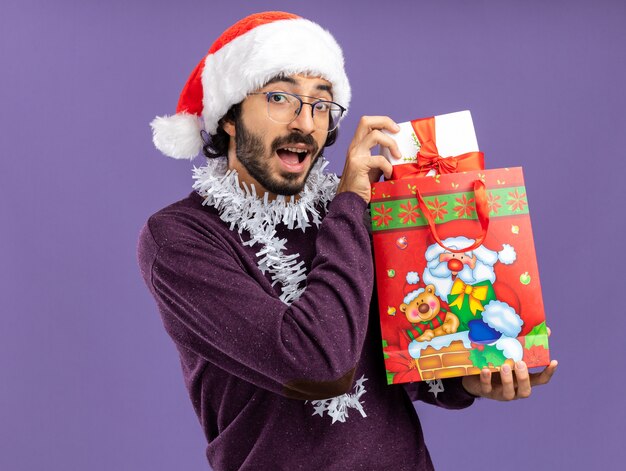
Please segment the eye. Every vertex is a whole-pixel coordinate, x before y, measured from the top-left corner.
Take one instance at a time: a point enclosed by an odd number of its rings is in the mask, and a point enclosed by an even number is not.
[[[331,104],[328,102],[324,101],[320,101],[315,103],[314,108],[315,106],[315,112],[320,112],[324,113],[329,111]]]
[[[280,104],[284,104],[288,103],[288,99],[286,95],[279,93],[273,93],[269,95],[269,102],[271,103]]]

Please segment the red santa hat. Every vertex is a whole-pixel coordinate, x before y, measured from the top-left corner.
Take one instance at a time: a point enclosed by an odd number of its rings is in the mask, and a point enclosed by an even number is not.
[[[228,28],[213,44],[206,55],[192,72],[181,93],[175,115],[155,118],[151,123],[154,145],[165,155],[179,159],[192,159],[200,153],[203,145],[201,130],[213,135],[218,127],[218,121],[224,116],[231,106],[242,101],[248,93],[263,87],[269,80],[279,75],[307,74],[321,77],[332,83],[333,100],[347,108],[351,97],[351,90],[344,68],[344,61],[341,49],[331,34],[317,24],[293,14],[282,12],[264,12],[248,16]]]
[[[405,296],[402,302],[407,305],[419,296],[419,295],[425,291],[424,287],[416,288],[416,287],[420,280],[418,272],[408,272],[406,276],[406,282],[403,288],[403,293]]]

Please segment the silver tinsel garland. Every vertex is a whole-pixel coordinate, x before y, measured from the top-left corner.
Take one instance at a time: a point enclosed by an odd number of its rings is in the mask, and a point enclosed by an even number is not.
[[[339,180],[335,174],[322,172],[329,163],[321,157],[315,164],[302,191],[297,198],[278,195],[275,200],[269,201],[267,192],[262,199],[257,195],[255,187],[239,181],[237,171],[228,169],[226,158],[210,159],[205,166],[193,170],[194,188],[204,199],[203,204],[215,207],[218,211],[222,220],[241,235],[245,230],[251,238],[241,241],[248,246],[258,245],[260,249],[256,254],[258,258],[258,266],[263,273],[270,272],[273,285],[279,283],[281,287],[280,300],[286,304],[290,304],[299,298],[305,288],[306,270],[303,261],[298,261],[299,253],[289,255],[285,254],[286,239],[277,238],[275,229],[278,224],[284,224],[289,229],[300,229],[304,232],[312,224],[318,226],[321,222],[320,209],[326,210],[328,204],[334,197]]]

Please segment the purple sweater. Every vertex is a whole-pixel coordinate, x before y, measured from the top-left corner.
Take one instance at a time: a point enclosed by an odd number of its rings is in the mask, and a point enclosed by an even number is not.
[[[309,270],[303,295],[289,307],[279,300],[278,289],[257,267],[256,247],[243,246],[238,232],[229,230],[212,207],[202,206],[202,197],[195,193],[151,216],[140,235],[138,254],[143,278],[156,300],[167,332],[173,339],[180,354],[186,385],[208,442],[207,457],[214,470],[291,470],[295,469],[364,470],[433,470],[415,411],[404,387],[386,385],[376,300],[372,299],[373,265],[369,235],[363,221],[365,202],[354,193],[341,193],[332,201],[319,229],[313,226],[304,231],[277,227],[278,236],[287,238],[287,253],[298,252]],[[467,407],[474,401],[456,379],[444,382],[445,390],[436,399],[423,382],[413,387],[412,398],[449,408]],[[360,395],[361,410],[349,407],[343,423],[325,414],[322,400],[349,393],[353,396],[364,387],[366,392]]]

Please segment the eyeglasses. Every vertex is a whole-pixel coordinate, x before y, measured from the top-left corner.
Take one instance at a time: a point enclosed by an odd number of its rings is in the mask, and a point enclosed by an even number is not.
[[[299,115],[302,110],[304,104],[311,106],[311,113],[316,129],[323,130],[330,132],[336,129],[346,109],[337,103],[330,101],[317,99],[313,97],[283,92],[258,92],[248,93],[248,95],[265,95],[267,100],[267,107],[268,117],[273,121],[280,124],[288,124],[294,121]],[[301,98],[310,98],[316,100],[312,102],[304,102]]]

